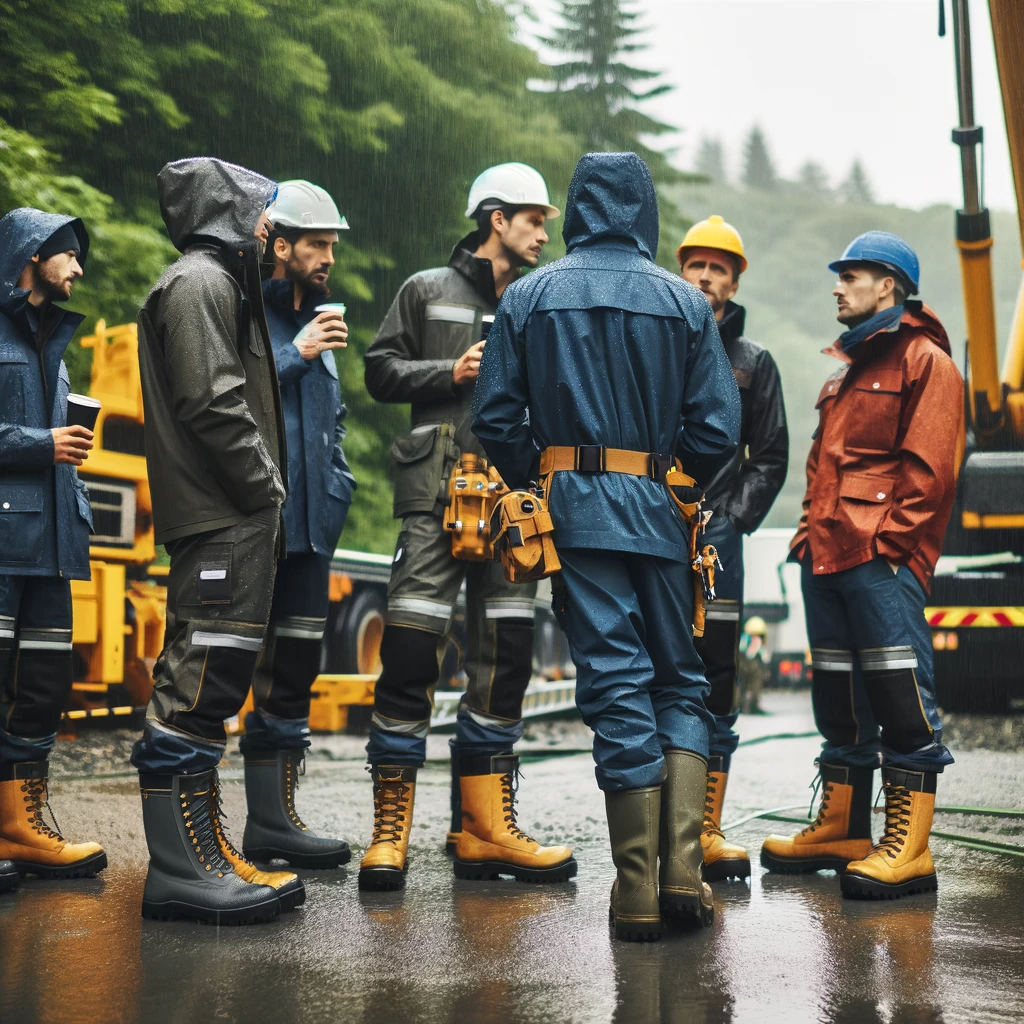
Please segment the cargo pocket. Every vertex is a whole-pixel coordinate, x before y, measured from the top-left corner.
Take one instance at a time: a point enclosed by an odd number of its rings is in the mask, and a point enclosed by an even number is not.
[[[44,535],[44,482],[13,481],[3,482],[0,477],[0,561],[5,563],[30,565],[38,562],[42,556]]]
[[[856,383],[850,395],[850,412],[845,440],[848,448],[876,451],[891,451],[896,441],[900,421],[902,380],[902,373],[898,370],[877,370],[866,372]]]
[[[840,505],[839,512],[841,517],[846,519],[858,534],[874,535],[892,500],[893,479],[886,476],[848,473],[841,477],[839,487]]]
[[[197,587],[199,604],[204,606],[217,605],[230,605],[232,598],[232,579],[230,550],[223,552],[205,552],[197,567]]]
[[[441,514],[445,497],[443,493],[452,467],[459,454],[452,438],[452,430],[449,424],[416,427],[408,434],[394,440],[390,450],[394,461],[394,516],[398,518],[409,513],[425,512]]]

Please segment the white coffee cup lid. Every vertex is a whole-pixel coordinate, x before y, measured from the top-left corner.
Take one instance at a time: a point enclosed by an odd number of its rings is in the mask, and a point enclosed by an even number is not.
[[[347,306],[343,303],[327,303],[316,306],[314,311],[318,313],[323,312],[335,312],[344,315],[347,311]]]
[[[68,396],[68,401],[78,405],[90,408],[102,408],[101,402],[93,397],[70,392]]]

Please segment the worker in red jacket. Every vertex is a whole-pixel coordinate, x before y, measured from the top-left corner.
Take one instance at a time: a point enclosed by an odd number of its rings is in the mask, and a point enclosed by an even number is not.
[[[771,871],[799,872],[833,868],[842,874],[841,888],[846,897],[883,899],[936,890],[937,882],[928,844],[938,773],[954,760],[945,746],[935,700],[931,637],[923,609],[953,503],[963,423],[963,381],[950,355],[948,336],[932,310],[908,297],[919,292],[919,262],[909,244],[892,234],[873,230],[855,239],[831,269],[840,276],[834,291],[845,332],[827,351],[843,364],[824,384],[818,400],[819,422],[808,459],[802,520],[791,547],[791,560],[799,561],[814,672],[812,696],[816,723],[825,740],[819,762],[823,797],[816,821],[793,837],[769,836],[762,847],[761,864]],[[873,771],[881,762],[886,805],[885,831],[873,846],[870,829]]]

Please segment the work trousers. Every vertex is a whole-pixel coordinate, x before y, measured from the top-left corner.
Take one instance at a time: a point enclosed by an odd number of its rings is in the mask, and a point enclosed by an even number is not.
[[[256,665],[253,687],[254,711],[246,717],[246,732],[240,744],[243,754],[290,749],[303,749],[309,746],[309,717],[311,689],[320,670],[323,641],[329,604],[330,556],[313,553],[292,553],[278,562],[267,638]]]
[[[219,763],[226,740],[223,721],[238,713],[252,685],[255,666],[267,629],[274,586],[279,511],[275,508],[260,511],[229,528],[185,537],[166,544],[171,560],[168,587],[165,644],[154,668],[155,686],[148,710],[144,736],[135,744],[131,763],[143,773],[176,774],[206,771]]]
[[[838,573],[813,575],[810,554],[802,563],[802,586],[813,665],[812,699],[817,727],[825,739],[821,759],[830,764],[875,768],[881,762],[910,771],[940,772],[954,760],[942,741],[942,729],[935,698],[931,636],[924,614],[926,594],[910,569],[901,566],[896,574],[882,557]]]
[[[563,585],[555,589],[554,608],[566,634],[577,673],[576,702],[586,723],[593,729],[597,783],[602,790],[611,792],[658,785],[663,781],[665,769],[663,750],[689,750],[707,759],[714,721],[705,704],[710,689],[692,637],[693,573],[687,564],[649,556],[579,549],[559,550]]]
[[[707,706],[715,721],[710,736],[710,755],[722,758],[723,771],[728,772],[732,755],[738,745],[739,737],[735,729],[739,709],[738,690],[738,668],[739,644],[743,612],[743,593],[744,577],[742,536],[724,515],[715,514],[709,522],[701,542],[715,545],[722,567],[715,575],[716,600],[707,605],[704,637],[695,638],[695,647],[704,665],[710,689]]]
[[[381,651],[383,669],[375,690],[375,702],[367,753],[370,763],[422,765],[426,755],[426,741],[438,671],[439,642],[446,635],[462,583],[466,584],[467,643],[464,662],[469,684],[460,704],[453,748],[454,756],[508,752],[522,735],[522,700],[532,674],[534,600],[537,585],[514,585],[506,582],[499,562],[469,562],[456,559],[451,554],[451,535],[443,529],[442,519],[429,514],[406,515],[397,543],[388,593],[388,611]]]
[[[0,763],[45,760],[53,746],[61,717],[71,693],[73,680],[72,628],[72,601],[69,581],[58,577],[0,575]]]

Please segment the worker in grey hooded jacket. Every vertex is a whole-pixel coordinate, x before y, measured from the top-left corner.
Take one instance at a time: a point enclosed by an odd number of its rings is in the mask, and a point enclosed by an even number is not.
[[[258,873],[223,837],[216,770],[225,746],[224,720],[238,713],[246,697],[267,628],[278,552],[285,454],[278,382],[263,307],[258,264],[270,225],[267,210],[276,196],[276,183],[247,169],[204,156],[167,163],[157,176],[161,209],[170,238],[183,255],[156,283],[139,313],[139,353],[146,422],[146,452],[157,539],[170,553],[165,644],[154,670],[155,684],[143,737],[135,745],[131,762],[139,769],[150,863],[143,903],[144,917],[185,917],[217,923],[246,923],[270,918],[305,897],[296,875]]]

